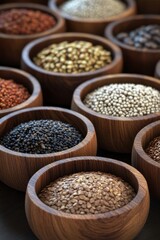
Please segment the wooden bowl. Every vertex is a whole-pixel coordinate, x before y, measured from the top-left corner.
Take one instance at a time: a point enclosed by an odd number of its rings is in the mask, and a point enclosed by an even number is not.
[[[160,112],[144,116],[138,117],[118,117],[103,115],[94,111],[90,109],[84,105],[83,101],[86,95],[96,89],[105,85],[116,83],[130,83],[141,84],[145,85],[150,86],[160,91],[160,81],[148,76],[129,74],[118,74],[114,75],[105,76],[88,81],[80,85],[75,91],[73,95],[72,105],[72,109],[82,114],[91,120],[96,130],[99,147],[102,149],[113,152],[126,153],[130,153],[132,149],[132,145],[135,137],[138,132],[145,126],[154,121],[160,119]]]
[[[76,156],[91,155],[96,155],[97,147],[96,136],[94,128],[92,124],[88,119],[81,115],[70,110],[65,109],[61,108],[47,107],[39,107],[37,108],[31,108],[23,110],[18,111],[10,114],[0,119],[0,137],[4,136],[7,133],[16,126],[23,122],[27,122],[31,120],[48,119],[58,120],[69,123],[77,128],[83,134],[84,138],[79,144],[69,149],[55,153],[45,154],[33,154],[21,153],[14,151],[8,149],[1,145],[0,146],[0,180],[9,186],[16,189],[21,191],[25,191],[28,182],[30,178],[37,170],[46,165],[53,162],[64,158]]]
[[[151,0],[153,1],[145,0],[136,0],[137,7],[138,9],[138,13],[147,14],[160,14],[160,1],[158,0]]]
[[[98,35],[102,35],[104,34],[104,30],[107,24],[116,20],[130,16],[136,14],[136,5],[134,0],[122,0],[126,5],[127,7],[125,11],[124,11],[120,14],[109,18],[103,19],[87,19],[75,17],[67,14],[63,12],[59,9],[59,6],[65,2],[67,0],[50,0],[48,5],[49,5],[50,8],[56,11],[66,20],[67,30],[73,32],[79,32],[90,33]]]
[[[13,3],[15,2],[16,3],[23,3],[21,2],[28,3],[34,3],[47,5],[48,3],[48,1],[46,0],[3,0],[3,2],[1,3],[0,4]]]
[[[95,77],[107,74],[113,73],[117,73],[121,72],[122,68],[122,55],[120,49],[112,43],[101,37],[88,34],[76,33],[63,33],[61,34],[57,34],[53,36],[48,36],[44,38],[36,40],[29,44],[25,47],[22,53],[22,69],[28,72],[33,74],[39,81],[42,87],[43,91],[45,104],[48,105],[70,107],[73,92],[78,85],[85,81]],[[112,63],[104,67],[93,72],[87,72],[75,74],[66,74],[47,71],[33,63],[32,59],[43,49],[53,43],[59,43],[63,41],[69,41],[67,42],[78,41],[82,41],[87,41],[91,42],[95,45],[102,45],[105,49],[110,51],[113,59]]]
[[[146,181],[142,175],[137,170],[125,163],[116,160],[98,157],[90,157],[80,157],[64,159],[56,163],[51,164],[39,170],[30,180],[27,188],[25,206],[27,219],[32,230],[38,239],[45,240],[69,240],[73,239],[80,240],[99,240],[104,239],[111,240],[115,239],[122,240],[132,240],[140,232],[146,221],[149,208],[149,194]],[[113,174],[120,177],[133,186],[136,192],[135,198],[125,206],[116,210],[100,214],[77,215],[65,213],[61,211],[54,210],[42,202],[38,197],[40,191],[51,182],[60,177],[82,171],[99,171]]]
[[[0,12],[3,11],[15,8],[24,8],[42,11],[52,16],[56,19],[57,23],[54,27],[48,30],[41,33],[26,35],[17,35],[0,33],[0,48],[1,56],[4,56],[0,58],[0,65],[4,65],[8,66],[19,67],[20,65],[21,54],[22,50],[26,44],[38,38],[57,33],[64,32],[65,30],[65,23],[63,19],[54,11],[51,11],[49,8],[42,5],[28,3],[14,3],[12,4],[8,4],[0,5]]]
[[[120,47],[123,53],[124,61],[124,71],[126,72],[143,74],[150,75],[154,76],[155,65],[158,61],[160,58],[160,50],[158,50],[136,49],[135,47],[131,47],[119,41],[116,37],[117,34],[123,32],[128,32],[139,27],[143,25],[153,24],[157,24],[160,25],[160,16],[158,15],[138,15],[140,16],[135,16],[122,20],[111,23],[105,30],[105,36],[111,41]]]
[[[26,87],[31,95],[30,96],[27,100],[20,104],[10,108],[2,110],[0,110],[0,118],[12,112],[22,109],[32,107],[40,106],[43,104],[42,93],[40,85],[38,81],[31,75],[21,70],[16,69],[12,68],[4,67],[0,67],[0,78],[7,79],[11,79],[18,83],[19,84],[21,84]]]
[[[159,186],[160,178],[160,164],[153,160],[145,151],[146,148],[151,141],[156,137],[160,136],[160,121],[157,121],[150,124],[145,127],[139,132],[138,133],[135,138],[132,151],[132,165],[136,168],[143,174],[147,181],[149,186],[150,191],[155,197],[160,198],[160,190]]]
[[[160,61],[158,61],[158,62],[155,69],[155,77],[159,79],[160,79]]]

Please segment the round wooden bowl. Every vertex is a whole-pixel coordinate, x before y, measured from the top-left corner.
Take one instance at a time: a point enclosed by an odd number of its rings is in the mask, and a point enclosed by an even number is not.
[[[12,68],[4,67],[0,67],[0,78],[7,79],[11,79],[15,81],[16,83],[21,84],[27,88],[30,94],[30,96],[27,100],[20,104],[10,108],[2,110],[0,110],[0,118],[12,112],[22,109],[32,107],[40,106],[43,104],[42,93],[40,85],[38,81],[31,75],[21,70],[16,69]]]
[[[28,3],[34,3],[47,5],[48,3],[48,1],[46,0],[3,0],[3,2],[1,3],[0,4],[13,3],[15,2],[16,3],[23,3],[21,2]]]
[[[58,15],[55,11],[51,11],[46,5],[46,7],[42,5],[37,4],[25,3],[15,3],[11,4],[8,4],[0,5],[0,12],[15,8],[23,8],[42,11],[54,17],[57,23],[54,27],[48,30],[41,33],[26,35],[17,35],[0,33],[0,48],[1,56],[4,56],[0,58],[0,65],[3,65],[15,67],[19,67],[20,65],[21,54],[22,50],[26,44],[38,38],[57,33],[64,32],[65,30],[65,23],[62,17]]]
[[[57,34],[53,36],[48,36],[44,38],[36,40],[27,45],[24,49],[22,53],[22,66],[21,64],[22,69],[28,72],[33,74],[39,81],[42,87],[43,91],[45,104],[48,105],[70,107],[73,92],[77,86],[83,82],[95,77],[112,73],[117,73],[121,72],[122,68],[122,57],[121,50],[116,46],[104,38],[97,36],[88,34],[78,33],[63,33],[61,34]],[[87,72],[75,74],[70,74],[58,73],[44,70],[38,66],[32,61],[33,57],[37,55],[41,50],[50,45],[54,43],[59,43],[65,41],[69,41],[67,42],[78,41],[87,41],[91,42],[95,45],[102,45],[105,49],[110,51],[112,56],[112,63],[104,67],[93,72]]]
[[[45,154],[33,154],[21,153],[14,151],[8,149],[1,145],[0,146],[0,180],[4,183],[11,187],[21,191],[25,191],[29,180],[32,175],[39,169],[44,166],[57,160],[69,157],[77,156],[90,155],[96,155],[97,149],[97,145],[96,136],[94,128],[92,124],[88,119],[81,115],[73,111],[61,108],[47,107],[39,107],[35,108],[31,108],[23,110],[18,111],[10,114],[0,119],[0,137],[4,136],[7,133],[16,126],[23,122],[27,122],[31,120],[47,119],[51,119],[69,123],[77,128],[83,134],[84,138],[80,143],[73,147],[69,149],[55,153]]]
[[[98,157],[90,157],[80,157],[64,159],[56,163],[51,164],[39,170],[30,180],[27,188],[25,206],[27,219],[32,230],[38,239],[45,240],[69,240],[73,239],[80,240],[93,240],[97,239],[99,240],[104,239],[111,240],[115,239],[122,240],[132,240],[140,232],[146,221],[149,209],[149,194],[146,181],[142,175],[137,170],[125,163],[116,160]],[[134,199],[122,208],[101,214],[94,214],[80,215],[70,214],[55,210],[45,204],[39,199],[38,195],[42,189],[50,183],[60,177],[79,172],[99,171],[113,174],[120,177],[130,184],[135,189],[136,195]]]
[[[134,0],[122,0],[126,5],[127,7],[125,11],[124,11],[120,14],[109,18],[103,19],[88,19],[75,17],[67,14],[63,12],[59,9],[59,6],[65,2],[67,0],[50,0],[49,3],[49,7],[54,10],[58,12],[66,21],[67,29],[69,31],[75,32],[79,32],[90,33],[98,35],[102,35],[104,34],[104,30],[107,24],[111,23],[110,22],[136,14],[136,4]]]
[[[158,61],[158,62],[155,69],[155,77],[159,79],[160,79],[160,61]]]
[[[138,13],[147,14],[160,14],[160,1],[158,0],[151,0],[153,1],[145,0],[136,0],[137,7],[138,9]]]
[[[126,72],[143,74],[150,75],[154,76],[155,65],[158,61],[160,58],[160,50],[158,50],[136,49],[135,47],[131,47],[119,41],[116,37],[117,34],[123,32],[128,32],[139,27],[143,25],[153,24],[157,24],[160,25],[160,16],[158,15],[138,15],[140,16],[135,16],[109,24],[107,28],[105,30],[105,36],[111,41],[121,48],[122,52],[123,52],[124,62],[124,71]]]
[[[147,180],[150,191],[155,197],[160,198],[160,190],[159,186],[160,178],[160,163],[157,162],[152,159],[145,151],[146,148],[151,141],[156,137],[160,136],[160,121],[157,121],[150,124],[145,127],[139,132],[138,133],[135,138],[132,151],[132,165],[136,168],[143,174],[146,179]]]
[[[105,76],[88,81],[80,85],[75,91],[73,95],[72,105],[72,109],[80,113],[89,118],[95,127],[97,135],[98,143],[100,148],[111,152],[130,153],[132,149],[132,145],[135,137],[138,132],[145,126],[154,121],[160,119],[160,112],[158,113],[148,115],[139,117],[118,117],[103,115],[94,111],[90,109],[84,105],[83,101],[86,95],[96,89],[105,85],[116,83],[130,83],[141,84],[153,87],[160,91],[160,81],[148,76],[129,74],[118,74],[114,75]]]

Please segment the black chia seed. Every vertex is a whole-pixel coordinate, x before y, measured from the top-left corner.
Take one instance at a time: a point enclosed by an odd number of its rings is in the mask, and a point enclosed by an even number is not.
[[[15,151],[24,153],[35,154],[42,154],[53,153],[65,150],[70,148],[76,145],[83,140],[82,134],[73,126],[67,123],[64,123],[60,121],[48,120],[34,120],[28,122],[22,123],[13,129],[1,139],[0,144],[9,149]]]

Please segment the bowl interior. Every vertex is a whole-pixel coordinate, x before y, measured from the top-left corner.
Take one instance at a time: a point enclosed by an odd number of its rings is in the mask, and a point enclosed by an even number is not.
[[[84,137],[84,139],[87,134],[87,127],[85,123],[82,119],[75,115],[64,110],[64,111],[61,109],[48,109],[38,108],[36,109],[24,110],[17,114],[12,114],[9,118],[7,117],[3,119],[0,123],[0,137],[4,136],[6,134],[12,129],[18,125],[22,123],[27,122],[31,120],[50,119],[57,121],[60,121],[65,122],[70,124],[80,131]]]
[[[131,185],[134,189],[137,194],[139,186],[139,185],[138,181],[136,177],[133,173],[130,168],[128,168],[124,167],[121,163],[117,164],[115,160],[109,159],[109,161],[103,160],[101,158],[91,157],[83,157],[83,160],[82,158],[61,160],[60,164],[55,164],[44,171],[43,172],[37,179],[35,183],[35,189],[37,196],[41,190],[51,182],[52,182],[61,177],[75,173],[80,172],[94,171],[98,171],[108,173],[110,173],[119,177],[120,177]]]

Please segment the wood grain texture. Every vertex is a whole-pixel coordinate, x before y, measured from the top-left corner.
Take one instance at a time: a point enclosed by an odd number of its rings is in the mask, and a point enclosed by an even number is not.
[[[42,105],[43,103],[42,93],[41,88],[39,83],[34,77],[27,73],[21,70],[16,69],[12,68],[4,67],[0,67],[0,78],[7,79],[11,79],[15,81],[16,83],[21,84],[29,90],[30,96],[27,100],[20,104],[14,107],[2,110],[0,110],[0,118],[12,112],[14,112],[21,109],[32,107],[37,107]]]
[[[47,6],[39,5],[40,4],[24,3],[15,3],[11,4],[8,4],[0,5],[0,11],[9,10],[9,9],[18,8],[24,8],[36,10],[39,10],[53,16],[56,20],[57,22],[56,26],[48,30],[41,33],[26,35],[17,35],[0,33],[0,65],[2,65],[14,67],[18,67],[20,66],[21,54],[22,50],[26,44],[38,38],[57,33],[64,32],[65,30],[65,22],[62,17],[59,16],[55,11],[51,11]]]
[[[109,24],[107,28],[105,30],[105,35],[109,40],[118,45],[121,49],[123,53],[124,61],[124,72],[144,74],[154,76],[154,72],[156,63],[157,63],[160,58],[160,50],[157,50],[137,49],[124,44],[118,40],[117,41],[116,35],[121,32],[128,32],[139,27],[143,25],[156,24],[160,25],[160,16],[158,15],[138,15],[140,16],[135,16],[122,20]]]
[[[160,121],[156,121],[148,125],[141,130],[137,135],[134,141],[132,152],[132,165],[136,168],[143,174],[147,181],[149,186],[150,192],[156,197],[160,199],[160,190],[159,186],[160,178],[160,163],[158,163],[153,160],[145,153],[145,149],[152,140],[156,137],[160,136]]]
[[[155,77],[159,79],[160,79],[160,61],[158,61],[157,65],[156,63],[155,73]]]
[[[154,78],[140,75],[130,74],[116,74],[114,75],[104,76],[86,82],[80,85],[75,91],[73,95],[72,104],[72,109],[80,113],[89,118],[95,127],[97,135],[98,143],[99,147],[108,151],[114,152],[125,153],[130,153],[132,149],[132,145],[135,137],[138,132],[145,126],[154,121],[160,119],[160,113],[152,114],[140,117],[127,117],[129,118],[121,117],[116,117],[105,115],[100,114],[90,109],[83,104],[83,101],[86,95],[95,89],[99,87],[113,83],[130,83],[141,84],[154,87],[155,89],[160,90],[160,81]]]
[[[97,20],[93,19],[87,19],[75,17],[68,15],[64,13],[59,10],[59,5],[60,5],[66,1],[67,0],[50,0],[48,5],[49,5],[50,8],[58,12],[66,20],[67,30],[68,31],[75,32],[79,32],[90,33],[98,35],[102,35],[104,34],[104,30],[107,24],[116,20],[128,17],[133,15],[136,14],[136,5],[134,0],[123,0],[123,1],[127,6],[126,10],[122,13],[120,14],[109,18]]]
[[[122,69],[122,54],[120,49],[115,45],[105,39],[101,37],[88,34],[78,33],[63,33],[61,34],[57,34],[53,36],[48,36],[44,38],[35,41],[27,45],[24,49],[22,53],[22,66],[21,64],[22,69],[30,73],[36,77],[39,81],[42,87],[44,97],[44,101],[46,105],[70,107],[72,98],[72,95],[75,88],[83,82],[98,76],[114,73],[119,73]],[[77,41],[87,41],[91,42],[95,45],[101,45],[107,50],[111,51],[112,57],[113,58],[112,62],[104,67],[93,72],[89,72],[76,74],[69,74],[57,73],[45,70],[41,68],[34,64],[32,60],[34,56],[44,48],[54,43],[59,43],[63,41],[69,41],[67,42]]]
[[[95,131],[93,126],[91,122],[83,116],[70,110],[60,108],[42,107],[36,108],[30,108],[23,110],[17,111],[16,113],[12,113],[0,119],[0,137],[7,133],[16,126],[23,122],[26,122],[31,120],[46,119],[60,120],[60,121],[69,123],[77,128],[83,134],[84,138],[79,144],[69,149],[60,152],[48,154],[29,154],[16,152],[8,149],[1,145],[0,146],[0,180],[7,185],[11,187],[21,191],[25,191],[28,182],[30,178],[37,170],[46,165],[60,159],[70,157],[76,156],[91,155],[96,155],[97,149],[97,143]]]
[[[136,2],[138,10],[138,14],[160,14],[160,1],[158,0],[136,0]]]
[[[137,235],[142,228],[147,218],[149,207],[149,194],[146,181],[142,175],[137,170],[126,164],[116,160],[98,157],[79,157],[75,158],[70,158],[62,160],[54,164],[51,164],[39,170],[30,180],[27,189],[25,206],[27,219],[32,230],[39,240],[69,240],[73,239],[80,240],[123,240],[131,240]],[[94,214],[96,215],[89,214],[84,216],[80,215],[69,214],[59,211],[53,209],[44,204],[38,197],[37,194],[49,183],[60,177],[82,171],[99,171],[111,173],[122,178],[133,186],[136,192],[136,196],[130,203],[119,209],[102,214]]]

